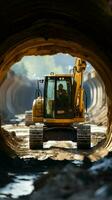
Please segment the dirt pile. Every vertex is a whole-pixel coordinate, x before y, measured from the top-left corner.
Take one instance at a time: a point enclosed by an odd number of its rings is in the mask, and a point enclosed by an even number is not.
[[[0,152],[1,156],[3,154],[5,154],[11,157],[15,157],[16,156],[16,152],[18,147],[18,142],[19,142],[17,138],[16,137],[15,132],[9,132],[5,130],[2,128],[0,128]]]

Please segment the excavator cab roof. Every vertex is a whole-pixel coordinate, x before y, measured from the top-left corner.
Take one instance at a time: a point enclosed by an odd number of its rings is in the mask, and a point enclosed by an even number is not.
[[[48,75],[44,77],[73,77],[73,74],[56,74],[52,72]]]

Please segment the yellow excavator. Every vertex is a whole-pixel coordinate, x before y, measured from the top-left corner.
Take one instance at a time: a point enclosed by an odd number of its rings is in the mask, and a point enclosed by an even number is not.
[[[43,148],[43,143],[50,140],[63,141],[69,141],[77,142],[77,148],[82,149],[86,149],[90,148],[91,144],[90,137],[90,126],[85,124],[84,125],[85,119],[84,114],[85,110],[84,101],[83,75],[86,68],[86,62],[80,58],[76,58],[76,62],[74,67],[72,73],[68,74],[56,74],[52,73],[44,78],[43,82],[44,86],[44,92],[43,96],[38,83],[37,91],[37,95],[33,102],[32,111],[32,120],[35,124],[34,126],[30,126],[29,143],[30,149],[39,149]]]

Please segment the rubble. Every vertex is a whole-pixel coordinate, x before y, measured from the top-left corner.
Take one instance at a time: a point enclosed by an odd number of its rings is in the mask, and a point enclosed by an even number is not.
[[[14,131],[13,132],[9,132],[5,130],[2,128],[0,128],[0,154],[3,153],[4,153],[10,156],[10,157],[14,157],[16,156],[16,152],[18,145],[18,138],[17,140],[16,135]]]

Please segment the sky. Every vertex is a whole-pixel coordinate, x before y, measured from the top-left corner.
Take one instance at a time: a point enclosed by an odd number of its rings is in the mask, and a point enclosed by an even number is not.
[[[18,62],[14,64],[11,68],[15,73],[19,75],[26,76],[31,79],[35,79],[44,77],[46,75],[50,74],[50,72],[59,73],[69,73],[70,71],[70,69],[72,69],[75,63],[75,59],[77,58],[70,56],[72,55],[66,54],[64,54],[60,53],[55,55],[49,56],[50,55],[42,56],[25,56]],[[86,71],[90,71],[92,70],[92,66],[87,62],[87,67]]]

